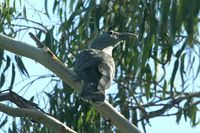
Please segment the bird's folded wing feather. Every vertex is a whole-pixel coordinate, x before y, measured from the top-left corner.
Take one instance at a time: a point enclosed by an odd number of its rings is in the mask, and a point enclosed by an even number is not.
[[[95,68],[99,66],[103,60],[103,54],[102,56],[101,51],[97,50],[89,49],[85,49],[87,50],[83,50],[76,58],[75,65],[75,69],[74,67],[75,72],[80,72],[86,69],[88,69]]]
[[[99,81],[99,79],[101,83],[104,84],[103,87],[106,83],[107,82],[111,82],[112,78],[113,79],[115,71],[115,66],[113,58],[109,55],[100,50],[92,49],[85,49],[87,50],[83,50],[76,58],[75,64],[75,68],[74,69],[77,73],[80,79],[91,81]]]

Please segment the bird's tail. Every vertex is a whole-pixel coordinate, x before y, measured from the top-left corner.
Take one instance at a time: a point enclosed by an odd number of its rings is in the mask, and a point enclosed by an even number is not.
[[[105,98],[105,90],[99,91],[101,90],[97,90],[97,88],[98,84],[96,83],[95,83],[88,81],[84,81],[81,92],[81,97],[86,100],[99,103],[102,102],[104,102]]]

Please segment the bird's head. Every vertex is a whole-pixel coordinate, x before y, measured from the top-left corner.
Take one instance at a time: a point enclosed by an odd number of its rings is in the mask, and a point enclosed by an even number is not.
[[[120,33],[110,30],[109,31],[104,33],[93,40],[89,47],[90,48],[102,50],[105,49],[109,47],[111,49],[112,49],[118,45],[121,41],[126,40],[137,35],[133,34],[134,33]]]

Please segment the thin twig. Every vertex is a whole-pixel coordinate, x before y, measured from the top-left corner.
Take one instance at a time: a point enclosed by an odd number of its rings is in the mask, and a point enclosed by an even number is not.
[[[39,47],[37,48],[44,48],[45,46],[33,33],[29,32],[30,37],[35,41],[37,46]]]

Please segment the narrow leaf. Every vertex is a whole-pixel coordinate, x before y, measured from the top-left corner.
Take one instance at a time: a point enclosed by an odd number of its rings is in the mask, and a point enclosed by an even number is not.
[[[57,0],[54,1],[53,10],[53,14],[55,11],[55,10],[59,3]]]
[[[0,68],[3,60],[4,60],[4,55],[3,57],[4,53],[4,50],[2,49],[0,49]],[[0,31],[1,29],[1,23],[0,25]]]
[[[171,78],[171,93],[172,91],[172,87],[173,89],[175,77],[178,69],[179,64],[179,60],[177,59],[174,64],[174,66]]]
[[[11,59],[9,58],[11,57],[7,56],[6,63],[6,65],[3,71],[3,73],[9,68]]]
[[[15,66],[12,62],[12,75],[11,79],[10,86],[9,88],[13,88],[13,86],[15,78]]]
[[[176,122],[179,123],[181,119],[182,115],[182,112],[178,113],[176,115]]]
[[[0,127],[1,128],[6,124],[8,120],[7,119],[7,115],[4,120],[1,122]]]
[[[24,75],[29,77],[28,71],[26,69],[24,64],[21,59],[22,58],[16,55],[15,58],[17,64],[19,69],[22,73]]]
[[[27,20],[26,7],[24,5],[23,10],[23,15],[26,20]]]
[[[184,80],[185,66],[184,64],[185,62],[185,55],[184,53],[181,57],[180,71],[181,81],[182,81],[182,85],[184,85],[185,81]]]
[[[48,18],[51,18],[49,17],[48,8],[48,0],[45,0],[45,11]]]
[[[165,79],[163,86],[163,97],[164,99],[167,92],[167,81]]]
[[[5,82],[5,77],[3,73],[1,74],[0,83],[0,89],[2,87]]]

